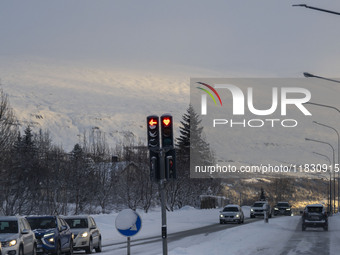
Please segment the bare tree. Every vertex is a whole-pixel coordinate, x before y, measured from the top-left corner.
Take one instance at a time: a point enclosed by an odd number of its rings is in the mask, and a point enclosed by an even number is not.
[[[0,153],[3,153],[4,151],[8,151],[12,146],[16,139],[17,135],[17,121],[14,115],[12,108],[11,109],[9,102],[8,97],[3,91],[1,87],[0,90],[0,149]]]

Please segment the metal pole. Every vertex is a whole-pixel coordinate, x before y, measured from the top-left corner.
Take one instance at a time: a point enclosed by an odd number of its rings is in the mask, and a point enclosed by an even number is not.
[[[334,180],[333,178],[334,184],[333,188],[334,190],[334,198],[333,196],[334,206],[333,204],[334,208],[333,212],[335,213],[336,211],[336,186],[335,175],[335,171],[334,173]]]
[[[340,110],[338,108],[331,106],[317,103],[311,102],[307,102],[303,104],[308,104],[317,106],[324,107],[336,110],[339,114],[340,112]]]
[[[338,131],[334,128],[328,125],[324,124],[314,121],[313,121],[314,123],[331,129],[336,132],[338,139],[338,159],[337,163],[340,164],[340,136]],[[339,194],[340,189],[339,182],[338,180],[338,206],[336,207],[336,184],[335,171],[334,174],[334,212],[336,211],[335,209],[337,208],[338,213],[339,211],[339,200],[340,198]],[[339,173],[338,171],[338,175],[339,177]],[[334,167],[335,169],[335,164]],[[333,171],[335,170],[334,168]]]
[[[330,178],[328,179],[330,179],[328,191],[327,190],[328,194],[328,212],[331,212],[331,199],[332,201],[331,194],[331,172],[329,172],[330,176]],[[323,154],[322,154],[316,152],[312,152],[315,154],[323,157],[327,159],[329,163],[330,166],[332,163],[329,157]]]
[[[163,149],[161,149],[160,152],[160,180],[159,187],[160,191],[161,199],[162,227],[161,226],[162,239],[163,255],[167,255],[168,253],[167,240],[167,226],[166,209],[166,205],[165,186],[165,181],[166,183],[165,176],[165,153]]]
[[[132,254],[130,252],[130,237],[127,237],[127,255],[128,255]]]
[[[330,193],[330,199],[329,197],[330,201],[329,203],[330,205],[330,213],[332,216],[333,212],[332,214],[333,210],[332,203],[332,186],[331,171],[330,173],[329,185],[330,189],[329,191]]]
[[[335,151],[333,146],[329,143],[313,139],[307,138],[304,139],[307,141],[311,141],[325,144],[329,145],[332,149],[333,155],[333,167],[332,171],[334,171],[335,165]],[[331,186],[331,171],[330,173],[330,184]],[[332,193],[332,190],[330,186],[330,194]],[[331,214],[333,214],[332,211],[332,206],[330,206],[331,208]],[[334,197],[335,195],[335,187],[334,189]],[[335,202],[335,197],[334,199],[334,204]],[[335,178],[335,175],[334,176]],[[335,186],[335,183],[334,184]],[[335,210],[335,207],[334,208]]]
[[[294,6],[299,7],[303,7],[319,11],[328,13],[338,15],[340,15],[340,13],[338,12],[333,11],[319,8],[311,6],[309,6],[305,4],[296,4],[291,6],[296,7]]]

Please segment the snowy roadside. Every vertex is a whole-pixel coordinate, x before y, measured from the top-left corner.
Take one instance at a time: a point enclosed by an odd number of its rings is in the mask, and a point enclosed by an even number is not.
[[[338,214],[334,216],[329,218],[329,230],[331,238],[330,241],[330,254],[339,254],[340,235],[340,214]]]
[[[181,209],[173,212],[167,212],[167,218],[168,234],[209,225],[218,223],[220,209],[208,209],[200,210],[186,206]],[[125,242],[127,238],[119,234],[115,227],[115,220],[118,214],[118,213],[109,214],[93,215],[96,222],[101,231],[103,240],[103,245],[121,242]],[[142,227],[139,233],[135,236],[131,238],[132,240],[150,237],[159,236],[161,235],[161,212],[159,207],[147,213],[142,212],[144,211],[137,210],[142,219]],[[245,215],[247,215],[247,208],[245,211]]]

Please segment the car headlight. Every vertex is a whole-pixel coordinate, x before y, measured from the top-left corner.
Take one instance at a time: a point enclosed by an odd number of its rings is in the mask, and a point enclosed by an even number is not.
[[[235,217],[238,218],[241,216],[238,214],[237,213]]]
[[[50,243],[54,243],[55,241],[54,237],[54,233],[52,233],[44,235],[44,239],[45,239]]]
[[[274,209],[275,210],[279,210],[276,206]]]
[[[14,246],[16,245],[17,241],[15,239],[10,241],[9,240],[8,245],[9,247]]]
[[[286,208],[287,212],[288,211],[292,210],[290,208]]]
[[[85,232],[81,234],[82,239],[83,238],[86,238],[88,236],[88,232]]]
[[[17,242],[14,238],[13,240],[4,242],[2,242],[2,247],[10,247],[16,245]]]
[[[250,211],[253,212],[254,211],[251,207]]]

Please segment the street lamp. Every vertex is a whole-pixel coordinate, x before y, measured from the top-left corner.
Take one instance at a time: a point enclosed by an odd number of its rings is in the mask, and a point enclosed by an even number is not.
[[[308,104],[317,106],[324,107],[336,110],[339,114],[340,112],[340,110],[337,108],[336,107],[322,104],[310,102],[307,102],[303,104]]]
[[[340,83],[340,81],[328,78],[327,78],[320,76],[315,75],[307,72],[303,72],[303,75],[307,78],[316,78],[325,80],[333,82]]]
[[[330,213],[332,206],[332,185],[331,172],[329,172],[330,177],[329,178],[329,194],[328,209]],[[312,152],[315,154],[323,157],[327,159],[329,163],[330,166],[332,164],[330,158],[326,155],[315,152]]]
[[[338,139],[338,165],[340,162],[340,136],[338,131],[334,128],[330,126],[314,121],[313,122],[313,123],[329,128],[335,131],[337,135]],[[338,181],[338,206],[337,208],[339,213],[340,196],[339,194],[340,194],[339,176],[339,171],[338,174],[338,179],[337,177]],[[336,190],[335,183],[335,171],[334,174],[334,200],[335,198],[335,188]],[[335,204],[334,205],[335,207]]]
[[[307,141],[311,141],[320,143],[328,145],[332,148],[333,156],[333,169],[335,165],[335,152],[334,148],[330,143],[326,142],[313,139],[307,138],[304,139]],[[334,212],[335,210],[335,193],[334,195],[334,199],[333,197],[334,203]],[[333,214],[333,209],[331,206],[331,214]],[[334,181],[334,186],[335,184],[335,179]]]
[[[340,15],[340,13],[338,12],[336,12],[328,10],[315,7],[309,6],[305,4],[296,4],[291,6],[296,7],[303,7],[315,10],[329,13],[337,15]]]

